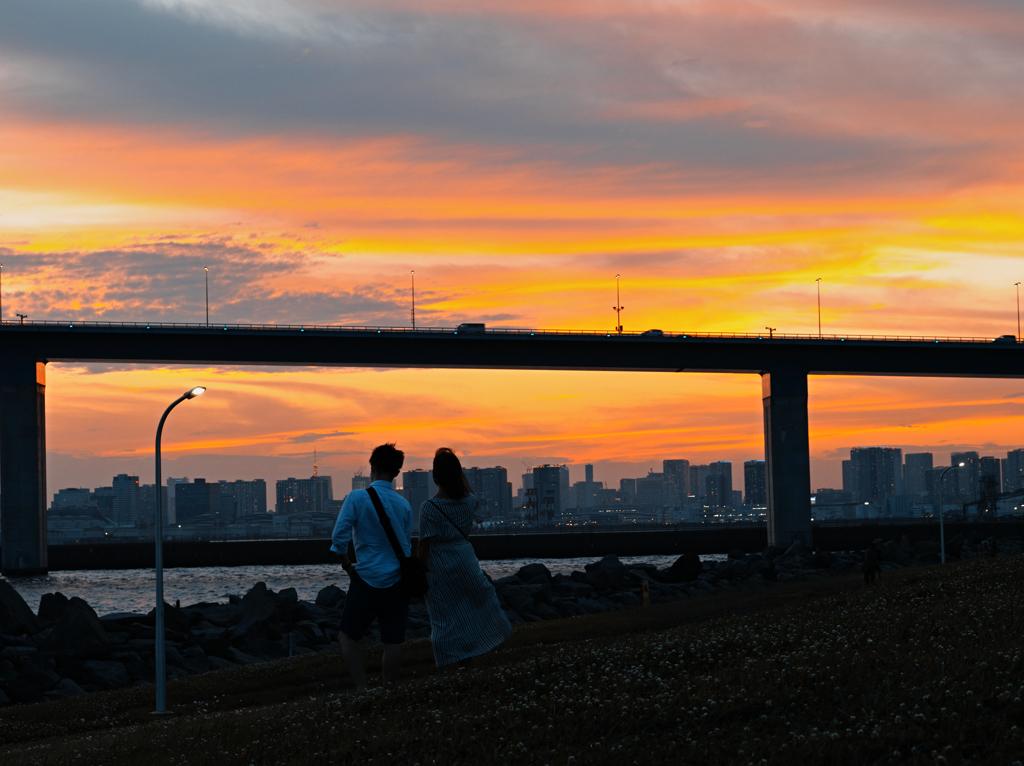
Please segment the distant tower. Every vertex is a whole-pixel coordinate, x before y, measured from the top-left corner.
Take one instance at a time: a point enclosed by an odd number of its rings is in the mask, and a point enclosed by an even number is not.
[[[314,456],[313,477],[317,477],[318,473],[316,451],[314,447]]]

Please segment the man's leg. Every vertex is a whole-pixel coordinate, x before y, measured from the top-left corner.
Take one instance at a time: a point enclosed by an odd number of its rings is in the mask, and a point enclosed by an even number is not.
[[[339,632],[339,641],[346,666],[358,691],[365,692],[367,688],[363,651],[358,642],[354,641],[343,632]]]
[[[384,648],[382,660],[382,675],[384,684],[396,683],[399,677],[400,659],[400,654],[401,648],[400,644],[384,644]]]

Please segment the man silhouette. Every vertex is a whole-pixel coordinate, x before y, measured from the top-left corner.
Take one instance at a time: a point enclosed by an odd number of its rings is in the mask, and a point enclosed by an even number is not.
[[[379,518],[368,490],[353,490],[345,499],[333,530],[331,550],[340,554],[343,567],[351,580],[340,623],[339,641],[344,660],[359,693],[367,689],[363,651],[359,644],[373,620],[377,619],[383,648],[382,675],[385,684],[395,682],[398,677],[401,645],[404,641],[408,602],[400,581],[400,565]],[[404,464],[404,453],[390,443],[376,447],[370,457],[371,487],[377,494],[405,555],[410,557],[412,513],[409,503],[393,489],[392,482]],[[354,546],[356,562],[352,562],[347,554],[350,541]]]

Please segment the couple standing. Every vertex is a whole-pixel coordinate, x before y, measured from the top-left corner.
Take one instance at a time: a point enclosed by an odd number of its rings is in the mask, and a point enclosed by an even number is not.
[[[421,505],[417,556],[428,565],[428,590],[425,598],[431,625],[431,641],[436,664],[440,670],[451,670],[498,646],[511,634],[511,626],[499,604],[493,587],[481,570],[468,536],[473,521],[477,519],[477,504],[459,460],[451,449],[438,448],[433,461],[433,482],[439,487],[436,495]],[[343,657],[358,691],[366,690],[365,666],[359,641],[376,617],[383,646],[382,673],[385,684],[397,680],[409,602],[400,580],[400,564],[368,490],[352,491],[344,502],[333,530],[331,550],[341,555],[343,567],[352,579],[341,619],[339,637]],[[371,483],[405,556],[411,556],[412,513],[409,503],[391,487],[404,463],[404,453],[390,443],[377,447],[370,456]],[[354,543],[355,563],[348,556],[349,542]]]

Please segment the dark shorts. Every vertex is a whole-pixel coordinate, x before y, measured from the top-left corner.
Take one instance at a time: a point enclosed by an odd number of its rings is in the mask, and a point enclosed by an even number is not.
[[[357,641],[361,640],[376,617],[383,644],[400,644],[404,642],[406,621],[408,610],[408,600],[400,582],[387,588],[374,588],[358,578],[354,578],[349,588],[340,622],[340,630],[351,639]]]

